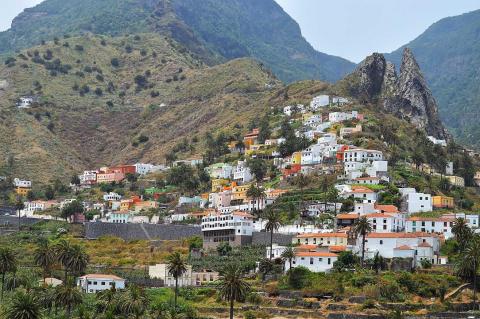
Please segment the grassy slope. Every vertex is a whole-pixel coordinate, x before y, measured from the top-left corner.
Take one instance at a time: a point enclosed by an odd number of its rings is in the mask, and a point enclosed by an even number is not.
[[[73,67],[68,74],[53,76],[43,65],[17,57],[17,63],[12,67],[1,65],[0,70],[0,79],[8,81],[8,87],[1,92],[0,107],[2,111],[0,130],[2,134],[1,157],[15,156],[14,174],[45,181],[52,175],[64,178],[76,170],[107,164],[112,164],[139,160],[161,162],[166,151],[184,137],[190,138],[197,135],[200,139],[205,132],[228,127],[238,122],[245,123],[264,109],[263,99],[270,94],[265,84],[281,85],[262,67],[252,60],[234,60],[226,64],[209,68],[193,58],[187,51],[177,44],[157,35],[145,34],[138,41],[134,37],[106,38],[106,45],[102,45],[99,37],[87,36],[62,40],[58,45],[51,43],[28,50],[31,56],[37,50],[42,57],[48,49],[53,52],[53,58]],[[15,99],[32,91],[40,93],[40,104],[27,111],[18,110],[14,107]],[[148,89],[136,91],[135,76],[144,74],[148,69],[151,74],[148,78]],[[83,97],[71,87],[89,85],[91,91]],[[136,147],[131,145],[142,134],[149,137],[149,141]],[[85,67],[101,69],[103,81],[98,78],[99,71],[86,72]],[[120,67],[111,66],[111,58],[119,58]],[[34,84],[36,80],[42,85],[41,91],[35,91]],[[97,88],[102,88],[103,96],[98,96],[92,92]],[[116,89],[110,94],[107,90],[110,81]],[[128,54],[124,48],[129,45],[134,49]],[[83,51],[74,50],[76,45],[84,46]],[[54,125],[51,133],[47,127],[50,122]],[[203,152],[199,144],[194,153]],[[157,97],[150,96],[152,91],[159,93]],[[77,76],[76,72],[82,72],[85,77]],[[106,106],[109,101],[113,102],[113,107]],[[141,55],[141,50],[146,50],[146,55]],[[69,47],[61,46],[68,41]]]

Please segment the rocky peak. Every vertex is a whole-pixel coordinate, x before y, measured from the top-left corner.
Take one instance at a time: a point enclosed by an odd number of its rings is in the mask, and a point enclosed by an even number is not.
[[[430,91],[411,50],[405,49],[399,75],[397,75],[395,65],[387,61],[382,54],[375,53],[365,59],[357,68],[354,72],[338,83],[338,86],[342,93],[355,97],[363,102],[379,105],[397,116],[408,120],[418,128],[425,131],[429,135],[444,139],[449,137],[439,118],[436,101]]]
[[[388,98],[384,101],[384,107],[388,110],[403,118],[409,119],[411,123],[420,129],[424,130],[429,135],[444,139],[448,138],[449,136],[439,118],[437,104],[429,88],[417,62],[411,50],[406,48],[403,53],[402,64],[400,70],[400,75],[397,81],[395,92],[392,97]]]

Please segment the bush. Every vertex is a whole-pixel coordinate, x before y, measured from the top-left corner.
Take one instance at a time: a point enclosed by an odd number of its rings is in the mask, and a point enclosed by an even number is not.
[[[380,297],[386,300],[393,302],[400,302],[404,301],[405,298],[399,284],[395,282],[390,282],[385,280],[381,280],[383,281],[379,283],[379,287]]]
[[[149,138],[146,136],[142,134],[138,137],[138,142],[140,143],[144,143],[148,142]]]
[[[77,51],[82,52],[84,51],[84,47],[82,45],[76,44],[78,45],[75,45],[74,49]]]
[[[95,94],[98,96],[102,96],[103,94],[103,90],[100,88],[96,88],[95,90]]]
[[[112,58],[111,61],[111,65],[115,67],[119,67],[120,66],[120,62],[118,58]]]
[[[296,267],[294,268],[289,270],[288,273],[288,285],[294,289],[301,289],[307,286],[311,273],[307,268],[303,267]]]

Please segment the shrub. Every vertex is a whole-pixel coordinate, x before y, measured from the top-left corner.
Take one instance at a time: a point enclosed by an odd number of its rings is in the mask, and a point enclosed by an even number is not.
[[[367,299],[362,305],[362,309],[372,309],[376,308],[375,301],[371,299]]]
[[[303,267],[296,267],[294,268],[289,270],[288,273],[288,280],[289,286],[293,288],[294,289],[301,289],[307,286],[308,280],[311,274],[311,273],[307,268]]]
[[[125,48],[125,50],[127,53],[131,53],[133,50],[133,48],[129,45],[128,44]]]
[[[105,40],[103,38],[100,43],[101,43],[102,46],[106,46],[107,44]]]
[[[111,65],[115,67],[119,67],[120,66],[120,62],[118,58],[112,58],[111,61]]]
[[[114,103],[111,101],[107,101],[106,104],[109,108],[113,108],[114,107]]]
[[[95,94],[98,96],[102,96],[103,94],[103,90],[100,88],[96,88],[95,90]]]
[[[140,143],[144,143],[148,142],[149,138],[146,136],[142,134],[138,137],[138,142]]]
[[[147,55],[147,51],[144,49],[143,48],[140,52],[140,53],[142,56],[146,56]]]
[[[84,51],[84,47],[82,45],[76,44],[78,45],[75,45],[74,49],[77,51],[82,52]]]
[[[398,283],[394,282],[390,282],[383,279],[381,283],[379,283],[379,287],[380,297],[386,300],[393,302],[400,302],[404,301],[404,295]]]
[[[105,81],[104,80],[104,78],[101,74],[97,74],[96,77],[97,80],[101,82]]]

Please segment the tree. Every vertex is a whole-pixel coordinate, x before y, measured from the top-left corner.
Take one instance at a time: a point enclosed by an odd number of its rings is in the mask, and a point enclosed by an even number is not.
[[[15,292],[14,296],[12,298],[10,303],[5,312],[6,318],[13,319],[36,319],[41,318],[41,308],[39,303],[33,294],[27,292],[22,289]]]
[[[67,219],[76,214],[80,214],[84,212],[84,207],[82,203],[80,201],[76,200],[66,205],[62,210],[61,214],[63,218]]]
[[[16,257],[14,253],[10,248],[3,247],[1,248],[0,249],[0,273],[2,277],[2,285],[1,296],[0,300],[4,301],[3,300],[5,281],[5,277],[7,273],[16,271],[17,265]]]
[[[385,258],[378,253],[380,252],[377,252],[371,262],[372,268],[378,276],[379,271],[385,269],[387,265]]]
[[[264,215],[264,219],[266,220],[265,229],[265,231],[270,232],[270,254],[269,259],[272,259],[273,255],[273,233],[279,229],[282,225],[283,224],[281,214],[280,216],[279,212],[271,209],[268,209]]]
[[[362,237],[362,247],[361,264],[363,268],[364,263],[365,251],[366,235],[372,231],[372,227],[369,222],[365,215],[363,216],[358,219],[354,225],[354,232],[358,235],[356,236],[361,235]]]
[[[302,213],[303,209],[304,191],[305,187],[306,187],[310,184],[311,180],[309,176],[302,174],[300,174],[295,177],[294,178],[292,184],[296,186],[300,189],[300,194],[301,196],[299,202],[299,212]]]
[[[265,193],[263,189],[252,184],[247,191],[246,196],[247,194],[247,197],[251,198],[256,202],[256,206],[254,209],[255,211],[259,211],[260,209],[260,200],[266,197]]]
[[[474,310],[477,310],[477,300],[476,296],[477,280],[478,269],[480,265],[480,235],[475,234],[470,240],[463,254],[460,258],[456,265],[457,269],[457,274],[463,278],[465,278],[471,281],[473,285],[473,296]]]
[[[268,115],[267,115],[263,117],[260,123],[258,139],[258,141],[260,144],[264,144],[266,139],[270,138],[271,132]]]
[[[66,312],[67,318],[71,318],[72,309],[76,306],[81,304],[83,300],[82,294],[80,290],[72,284],[65,282],[63,284],[56,287],[55,292],[55,300],[56,304],[61,305],[66,308]]]
[[[289,263],[289,269],[292,269],[292,261],[295,257],[295,251],[293,246],[291,245],[290,245],[286,247],[286,249],[282,252],[281,256],[285,263],[287,260]]]
[[[232,251],[232,247],[230,245],[227,241],[223,241],[225,242],[221,242],[217,247],[217,252],[219,256],[226,256]]]
[[[334,187],[330,187],[326,195],[328,201],[333,203],[334,205],[334,228],[336,231],[337,227],[337,208],[338,194],[338,190]]]
[[[54,199],[55,196],[55,192],[52,186],[51,185],[47,185],[44,192],[45,197],[47,200],[51,200]]]
[[[186,262],[182,256],[179,252],[175,252],[173,253],[167,257],[167,269],[169,273],[169,274],[173,276],[175,280],[175,303],[174,301],[175,308],[177,308],[178,288],[178,278],[182,276],[187,270],[187,266]]]
[[[77,185],[76,186],[80,185],[81,181],[80,183],[80,179],[78,175],[74,174],[75,175],[72,175],[70,183],[73,185]]]
[[[49,275],[52,268],[56,261],[55,251],[54,248],[48,240],[41,240],[35,250],[34,255],[34,261],[37,266],[42,268],[43,272],[43,276],[44,284],[45,286],[45,280],[48,274]]]
[[[416,148],[414,151],[414,153],[412,155],[412,160],[415,165],[417,170],[418,170],[419,166],[423,164],[425,162],[425,158],[424,154],[420,148]]]
[[[310,277],[311,273],[308,269],[302,266],[298,267],[296,267],[289,270],[288,273],[288,280],[289,286],[290,286],[294,289],[301,289],[305,287],[307,285],[309,277]]]
[[[72,245],[71,248],[69,255],[68,267],[71,273],[79,275],[82,274],[85,270],[88,265],[89,260],[89,256],[86,253],[83,247],[79,245]]]
[[[464,251],[473,234],[472,235],[472,231],[469,226],[467,221],[463,218],[456,218],[452,227],[452,233],[454,234],[455,238],[459,245],[459,249],[460,251]]]
[[[250,286],[243,278],[243,270],[238,263],[231,263],[224,267],[224,268],[221,272],[221,276],[219,286],[219,293],[221,298],[230,302],[230,319],[234,319],[234,301],[241,301],[245,300],[246,296],[250,290]]]
[[[55,246],[55,254],[58,262],[63,266],[65,275],[64,279],[64,283],[66,283],[68,278],[68,274],[70,262],[70,259],[72,255],[72,250],[73,250],[72,246],[69,241],[63,239],[58,242]]]
[[[131,285],[122,295],[120,302],[120,309],[122,313],[127,315],[130,319],[130,315],[136,319],[144,318],[144,315],[147,309],[148,303],[148,299],[146,295],[144,290],[139,287],[135,285]]]
[[[274,269],[274,264],[272,260],[267,258],[264,258],[260,260],[259,265],[259,271],[262,276],[262,280],[264,281],[266,277],[267,274],[271,273]]]
[[[265,161],[259,158],[253,158],[255,159],[251,159],[247,160],[247,165],[248,167],[255,177],[258,183],[259,182],[263,181],[263,180],[267,173],[268,169],[268,167]]]
[[[20,231],[21,221],[21,212],[25,207],[24,203],[22,199],[22,197],[17,197],[15,205],[15,209],[17,210],[18,216],[18,228]]]

